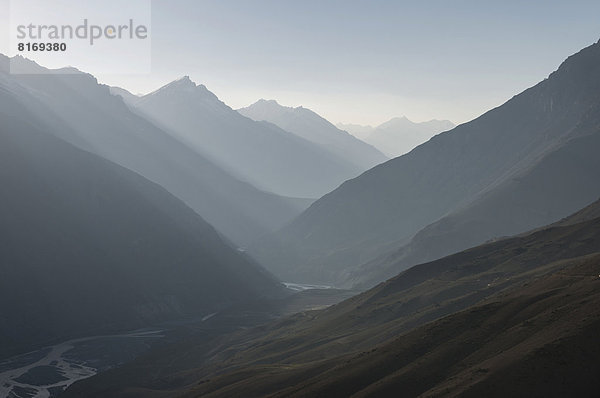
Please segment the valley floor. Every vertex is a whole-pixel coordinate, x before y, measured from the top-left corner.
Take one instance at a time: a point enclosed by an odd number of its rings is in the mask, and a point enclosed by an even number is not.
[[[133,360],[153,347],[174,343],[197,333],[213,337],[231,332],[237,329],[246,329],[294,312],[324,308],[352,296],[355,292],[334,289],[328,286],[313,286],[290,283],[288,287],[293,294],[285,299],[250,304],[244,308],[235,308],[219,313],[211,313],[197,319],[159,325],[159,328],[138,330],[119,334],[85,337],[73,339],[27,353],[0,360],[0,397],[17,398],[51,398],[60,396],[72,384]]]
[[[445,397],[596,397],[600,387],[600,340],[596,337],[600,326],[600,216],[583,222],[577,214],[571,218],[530,233],[489,243],[428,263],[420,264],[369,290],[324,309],[318,309],[318,302],[340,297],[333,289],[300,292],[285,306],[290,316],[272,318],[272,322],[255,323],[255,327],[238,327],[228,333],[212,334],[198,331],[174,344],[150,351],[134,361],[73,385],[65,393],[65,397],[154,397],[158,398],[235,397]],[[251,316],[246,308],[246,313],[218,314],[220,322]],[[594,209],[600,210],[600,202],[595,202]]]
[[[47,398],[56,396],[74,382],[90,377],[107,368],[132,359],[137,355],[150,347],[151,342],[164,337],[161,330],[140,330],[122,334],[99,336],[93,336],[66,341],[56,345],[0,361],[0,396],[15,398]]]

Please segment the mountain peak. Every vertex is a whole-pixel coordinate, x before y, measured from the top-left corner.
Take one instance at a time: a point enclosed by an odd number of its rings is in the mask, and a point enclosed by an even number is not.
[[[2,62],[2,69],[17,74],[66,74],[87,75],[93,78],[93,76],[83,72],[76,68],[71,66],[64,67],[56,69],[49,69],[42,66],[30,59],[19,55],[14,56],[10,58],[1,53],[0,62]]]
[[[194,96],[212,100],[218,100],[215,94],[208,90],[206,86],[202,84],[197,84],[187,75],[184,76],[169,83],[148,95],[148,96],[160,93],[161,95],[166,94],[170,94],[179,95],[183,93],[193,94]]]
[[[282,112],[293,113],[309,111],[312,113],[315,113],[306,108],[299,106],[295,107],[282,105],[275,100],[267,100],[262,98],[245,108],[239,109],[242,113],[250,111],[251,112]]]
[[[397,128],[397,127],[402,126],[413,126],[417,124],[415,123],[410,120],[405,116],[401,116],[403,117],[395,117],[383,123],[376,128],[380,129]]]
[[[276,105],[281,106],[277,101],[272,99],[270,100],[268,100],[261,98],[254,104],[252,105],[261,104],[265,104]]]
[[[269,99],[269,100],[261,98],[261,99],[250,105],[245,109],[255,109],[268,110],[272,110],[293,109],[284,106],[280,104],[275,100],[273,99]]]
[[[187,75],[186,75],[182,77],[178,79],[177,79],[166,86],[186,87],[193,88],[197,86],[195,82],[193,82],[189,76]]]

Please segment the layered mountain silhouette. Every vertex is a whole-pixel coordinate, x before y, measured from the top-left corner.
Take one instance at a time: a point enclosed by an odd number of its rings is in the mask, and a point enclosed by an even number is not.
[[[356,176],[365,170],[347,160],[340,158],[318,145],[267,122],[257,122],[242,115],[223,103],[203,85],[197,85],[186,76],[167,85],[130,103],[137,110],[147,118],[155,122],[178,139],[237,177],[261,189],[285,196],[305,198],[317,198],[339,186],[343,181]]]
[[[397,157],[409,152],[419,145],[427,141],[436,134],[450,130],[456,126],[448,120],[431,120],[426,122],[416,123],[403,116],[392,119],[376,127],[367,126],[338,124],[338,128],[346,130],[377,148],[390,157]]]
[[[600,200],[587,208],[556,224],[525,234],[482,245],[438,260],[416,266],[366,292],[323,310],[304,312],[252,329],[207,341],[200,337],[181,345],[152,352],[135,362],[73,385],[64,396],[113,397],[161,396],[168,397],[292,396],[362,397],[431,396],[485,397],[528,396],[561,397],[565,396],[592,397],[597,395],[600,345],[596,335],[600,320]],[[160,381],[149,377],[148,373],[163,375]]]
[[[13,94],[14,82],[3,76],[0,85],[0,204],[0,355],[6,355],[75,336],[100,334],[111,331],[142,327],[160,321],[205,315],[238,302],[283,294],[283,287],[271,275],[253,261],[227,244],[212,227],[181,201],[159,186],[133,172],[74,146],[55,136],[57,128],[66,136],[78,136],[70,126],[49,110],[42,114],[41,103],[34,105],[23,93]],[[95,89],[97,84],[85,75],[78,84],[88,84]],[[40,77],[39,85],[55,84]],[[119,109],[119,101],[115,99],[114,108]]]
[[[239,113],[256,121],[266,121],[272,123],[285,130],[295,134],[307,140],[320,145],[336,156],[353,164],[364,171],[389,159],[372,146],[339,129],[328,121],[309,109],[301,107],[292,108],[279,105],[275,100],[266,100],[262,99],[246,108],[238,109]]]
[[[375,128],[370,125],[364,125],[349,123],[337,123],[336,126],[338,129],[343,130],[348,132],[354,136],[366,142],[367,137],[368,138]]]
[[[320,199],[301,215],[270,239],[264,241],[253,250],[257,258],[284,279],[326,282],[369,286],[417,263],[434,259],[498,237],[519,233],[558,220],[600,196],[600,158],[596,155],[600,144],[600,44],[596,43],[569,58],[545,80],[478,118],[439,135],[407,154],[375,167]]]
[[[280,227],[308,206],[308,201],[281,197],[258,189],[236,178],[185,144],[130,110],[120,97],[111,95],[108,87],[99,84],[93,76],[71,70],[65,75],[61,70],[51,71],[23,58],[17,57],[11,60],[0,54],[0,76],[3,80],[5,88],[19,97],[21,102],[35,114],[44,119],[47,131],[87,151],[94,153],[132,170],[157,183],[182,200],[239,246],[245,246],[256,237]],[[9,75],[9,62],[19,62],[19,69],[28,68],[43,74]],[[59,121],[65,122],[70,128],[65,130]]]

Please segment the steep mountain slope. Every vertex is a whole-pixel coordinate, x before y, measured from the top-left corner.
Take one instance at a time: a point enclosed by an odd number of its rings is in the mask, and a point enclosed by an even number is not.
[[[600,218],[586,219],[600,211],[600,200],[560,225],[547,227],[529,234],[486,244],[436,261],[416,266],[366,292],[324,310],[304,312],[252,330],[243,331],[209,342],[198,339],[149,354],[138,361],[74,385],[65,396],[99,396],[109,393],[115,397],[155,396],[159,397],[294,396],[397,396],[400,391],[407,396],[512,396],[593,396],[597,390],[598,355],[600,348],[595,331],[600,323]],[[161,378],[152,380],[146,375],[159,373]]]
[[[266,101],[262,99],[246,108],[238,109],[239,113],[256,121],[266,121],[272,123],[285,130],[312,142],[320,145],[338,157],[353,164],[363,171],[368,169],[389,159],[372,146],[337,128],[332,124],[311,110],[301,107],[294,108],[281,106],[274,100]]]
[[[195,84],[187,76],[165,86],[135,101],[132,105],[144,115],[157,123],[176,137],[224,168],[229,172],[261,189],[281,195],[305,198],[317,198],[339,186],[342,182],[359,174],[363,170],[346,161],[335,156],[313,143],[265,122],[257,122],[243,116],[226,105],[204,86]]]
[[[514,175],[467,206],[458,210],[421,230],[409,243],[347,273],[346,284],[368,287],[388,278],[413,265],[441,257],[501,236],[508,236],[560,218],[577,207],[583,207],[600,194],[600,158],[597,154],[600,147],[600,104],[589,111],[571,134],[572,138],[557,149],[549,153],[535,165]]]
[[[74,336],[141,327],[157,321],[206,314],[240,301],[281,294],[282,286],[258,265],[233,249],[220,238],[215,230],[188,207],[161,187],[124,168],[70,145],[46,131],[46,123],[29,110],[18,98],[0,87],[0,238],[0,356]],[[62,125],[63,132],[69,130],[68,125]]]
[[[567,269],[506,296],[487,302],[420,328],[389,342],[363,352],[342,357],[328,363],[310,364],[287,370],[283,367],[267,373],[266,369],[256,366],[244,373],[254,373],[253,381],[244,378],[242,371],[212,378],[181,397],[225,397],[242,393],[248,397],[311,397],[316,396],[339,397],[396,397],[399,393],[408,397],[498,397],[563,396],[595,397],[600,384],[596,376],[600,367],[595,359],[600,355],[600,345],[595,335],[600,323],[600,293],[596,274],[600,269],[600,256],[577,259]]]
[[[441,219],[434,235],[441,238],[416,249],[413,241],[402,256],[411,256],[414,250],[419,250],[414,260],[403,262],[402,268],[480,243],[494,236],[518,233],[559,219],[595,199],[600,193],[598,158],[598,107],[600,103],[600,44],[597,43],[570,57],[546,80],[516,96],[503,105],[470,122],[437,136],[405,155],[373,168],[322,198],[270,240],[266,240],[255,246],[254,255],[284,279],[340,283],[349,282],[347,271],[384,253],[404,246],[423,228]],[[431,226],[414,238],[418,241],[430,235]],[[351,275],[350,281],[361,276]]]
[[[8,75],[9,59],[0,55],[0,76],[4,87],[19,97],[32,112],[44,119],[48,131],[85,150],[92,152],[134,171],[164,187],[191,207],[220,231],[239,245],[246,245],[257,236],[278,228],[302,211],[308,204],[261,191],[233,177],[215,164],[130,110],[119,97],[111,95],[108,87],[98,84],[95,78],[84,73],[54,74],[30,61],[18,57],[12,60],[47,73],[39,75]],[[62,128],[61,122],[66,122],[71,129]]]

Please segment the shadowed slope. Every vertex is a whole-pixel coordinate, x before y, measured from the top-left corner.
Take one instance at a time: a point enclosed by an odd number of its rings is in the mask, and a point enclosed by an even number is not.
[[[203,156],[130,110],[120,97],[111,95],[108,87],[99,84],[93,76],[73,71],[68,74],[54,74],[30,61],[17,57],[12,60],[41,70],[45,75],[8,75],[9,59],[0,55],[0,83],[13,94],[34,114],[44,120],[45,130],[84,150],[91,152],[136,172],[165,188],[187,204],[238,245],[245,246],[256,237],[280,227],[302,211],[308,204],[261,191],[250,185],[235,178]]]
[[[595,378],[586,379],[587,367],[595,371],[595,356],[581,351],[580,347],[588,347],[595,352],[600,349],[592,331],[598,326],[600,291],[600,217],[578,223],[563,220],[564,226],[551,226],[530,234],[487,244],[432,262],[416,266],[364,293],[324,310],[304,312],[258,328],[240,332],[211,341],[193,341],[149,355],[133,363],[74,385],[66,394],[100,396],[109,390],[114,397],[157,396],[222,397],[242,395],[246,397],[279,396],[394,396],[403,391],[409,396],[448,389],[470,391],[472,379],[490,384],[482,390],[495,396],[512,395],[520,386],[516,369],[528,369],[534,382],[526,392],[547,391],[539,380],[552,379],[547,390],[560,394],[569,388],[583,393],[593,391]],[[546,352],[556,346],[571,347],[572,341],[579,345],[573,356],[554,357],[564,368],[565,379],[554,379],[542,366]],[[573,216],[582,221],[582,214],[597,214],[600,202]],[[144,373],[163,371],[161,380],[144,378]]]
[[[498,236],[515,234],[556,221],[596,199],[600,193],[600,170],[597,153],[600,130],[600,44],[597,43],[570,57],[547,79],[478,118],[439,135],[405,155],[382,164],[347,182],[319,200],[277,234],[256,244],[252,252],[264,265],[286,280],[340,284],[361,282],[362,272],[369,273],[371,264],[349,277],[347,271],[389,251],[401,248],[414,237],[415,243],[407,247],[402,267],[391,268],[380,274],[366,275],[365,286],[369,286],[409,266],[460,250]]]
[[[130,171],[75,147],[46,132],[46,124],[29,111],[16,97],[0,88],[0,238],[0,356],[70,337],[145,326],[156,321],[201,315],[244,300],[282,294],[282,286],[267,272],[224,242],[213,228],[183,203],[159,186]],[[63,132],[70,128],[64,124]]]

